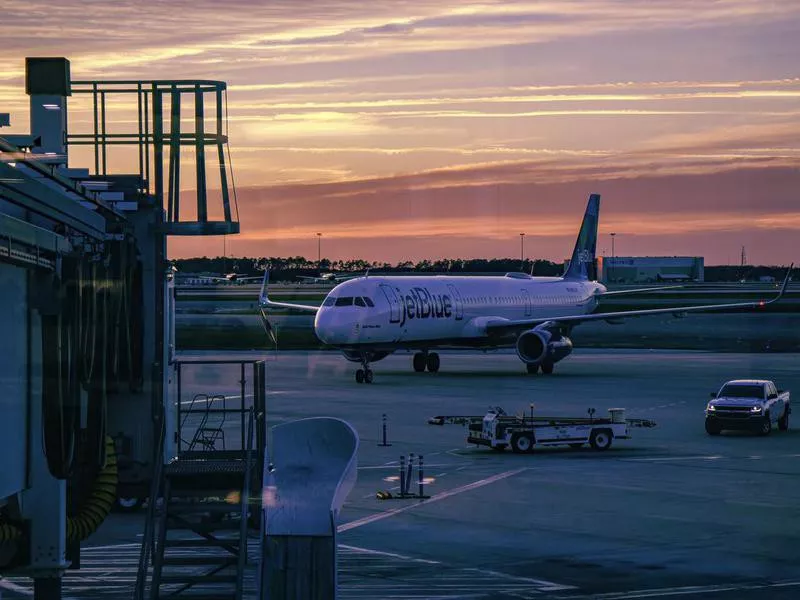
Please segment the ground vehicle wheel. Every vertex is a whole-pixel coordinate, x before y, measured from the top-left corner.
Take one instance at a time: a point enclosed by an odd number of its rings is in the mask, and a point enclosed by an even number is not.
[[[413,359],[413,368],[415,372],[424,372],[426,367],[426,358],[425,354],[419,352],[414,354]]]
[[[541,367],[543,375],[544,374],[552,374],[554,369],[554,364],[552,363],[542,363]]]
[[[611,447],[613,439],[613,433],[607,429],[601,429],[593,431],[590,437],[590,444],[593,449],[601,451],[606,450]]]
[[[370,384],[373,382],[373,371],[370,369],[368,369],[364,371],[364,382]]]
[[[778,429],[781,431],[785,431],[789,429],[789,413],[787,409],[783,416],[778,421]]]
[[[706,432],[710,435],[719,435],[722,430],[721,425],[714,420],[706,418],[705,423],[705,428]]]
[[[524,432],[515,434],[512,436],[511,443],[512,451],[516,453],[527,453],[533,451],[533,434]]]
[[[772,429],[772,426],[769,413],[767,413],[763,418],[759,426],[759,434],[763,436],[769,435]]]
[[[538,373],[539,365],[537,364],[526,364],[527,373],[530,374],[534,375]]]
[[[438,372],[440,365],[440,358],[438,353],[429,353],[427,357],[427,368],[429,372]]]
[[[114,507],[117,512],[134,512],[140,509],[143,503],[143,499],[138,497],[117,497]]]
[[[365,373],[363,369],[358,369],[355,374],[355,378],[357,383],[363,383],[365,378]]]

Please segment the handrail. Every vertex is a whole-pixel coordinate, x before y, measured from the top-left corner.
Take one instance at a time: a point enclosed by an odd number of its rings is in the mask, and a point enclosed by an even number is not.
[[[248,410],[249,415],[247,426],[247,442],[245,450],[245,470],[241,501],[240,543],[239,548],[239,553],[237,559],[237,579],[235,596],[236,600],[241,600],[243,593],[243,574],[246,563],[248,545],[247,540],[247,535],[250,505],[250,492],[253,462],[253,450],[254,428],[255,417],[254,412],[254,406]]]
[[[147,576],[151,556],[155,554],[155,516],[156,506],[161,485],[161,480],[164,460],[163,455],[166,427],[162,405],[158,417],[160,424],[159,438],[156,446],[153,467],[153,478],[151,482],[151,486],[146,518],[141,547],[136,581],[134,591],[134,600],[144,600]]]

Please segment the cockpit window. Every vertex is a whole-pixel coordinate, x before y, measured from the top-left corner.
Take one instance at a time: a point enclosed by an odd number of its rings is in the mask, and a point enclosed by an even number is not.
[[[357,297],[354,299],[354,303],[356,306],[365,307],[366,307],[366,305],[363,298],[359,297]]]
[[[329,297],[326,297],[323,303],[323,306],[329,307],[334,305],[336,299],[331,296],[327,296]]]
[[[371,298],[367,297],[364,297],[363,299],[368,307],[373,307],[375,306]]]
[[[353,303],[354,298],[352,297],[338,297],[335,302],[335,306],[339,307],[342,306],[351,306]]]

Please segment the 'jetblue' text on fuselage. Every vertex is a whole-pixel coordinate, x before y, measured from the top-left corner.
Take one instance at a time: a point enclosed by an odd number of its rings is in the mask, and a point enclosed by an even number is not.
[[[402,301],[402,319],[400,323],[401,326],[405,324],[406,320],[416,319],[437,318],[450,318],[452,315],[452,301],[449,295],[445,294],[432,294],[427,288],[419,287],[413,287],[408,294],[404,294],[399,288],[397,290]]]

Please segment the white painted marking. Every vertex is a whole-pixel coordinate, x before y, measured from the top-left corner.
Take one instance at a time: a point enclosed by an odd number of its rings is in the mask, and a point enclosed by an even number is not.
[[[470,571],[496,578],[506,579],[520,582],[529,583],[539,586],[539,591],[555,591],[571,589],[578,589],[575,586],[559,584],[545,580],[531,578],[513,575],[492,570],[473,568],[466,568],[465,571]]]
[[[369,549],[355,546],[342,544],[338,544],[338,547],[365,554],[395,558],[412,562],[431,564],[441,564],[441,562],[439,561],[417,558],[412,557],[401,554]]]
[[[393,465],[385,465],[363,466],[359,466],[357,470],[368,470],[391,469],[395,469],[395,470],[399,468],[397,464]],[[425,463],[423,467],[433,467],[448,466],[452,466],[448,463],[439,463],[429,464]]]
[[[590,596],[577,596],[574,598],[590,598],[598,600],[630,600],[640,598],[648,598],[707,593],[717,593],[733,591],[754,590],[782,587],[800,587],[800,581],[787,581],[765,584],[760,583],[742,584],[720,584],[704,586],[686,586],[670,588],[658,588],[646,590],[638,590],[600,594]]]
[[[671,461],[694,460],[715,460],[725,458],[723,455],[711,455],[707,456],[701,455],[697,456],[669,457],[624,458],[618,460],[633,462],[666,462]]]
[[[472,483],[437,494],[426,500],[421,502],[400,507],[352,521],[339,526],[336,530],[340,533],[378,521],[415,508],[422,505],[426,505],[438,501],[443,500],[449,497],[484,486],[520,473],[529,469],[526,467],[518,469],[504,472]]]
[[[100,550],[120,548],[129,547],[141,547],[141,543],[119,543],[121,544],[116,544],[96,546],[88,546],[82,549],[84,550]],[[138,533],[136,537],[141,537],[144,535]]]

